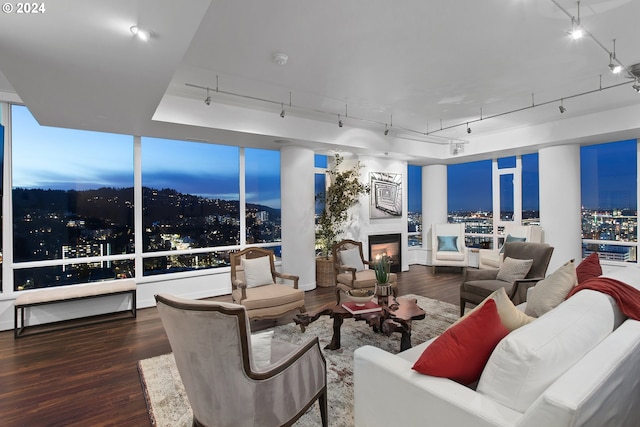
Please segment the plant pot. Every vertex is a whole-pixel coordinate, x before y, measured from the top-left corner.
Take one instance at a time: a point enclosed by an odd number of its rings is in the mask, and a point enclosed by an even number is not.
[[[376,283],[375,294],[382,297],[387,297],[392,294],[392,285],[389,283],[380,284]]]
[[[316,257],[316,285],[320,287],[335,287],[335,273],[334,269],[333,260],[322,257]]]

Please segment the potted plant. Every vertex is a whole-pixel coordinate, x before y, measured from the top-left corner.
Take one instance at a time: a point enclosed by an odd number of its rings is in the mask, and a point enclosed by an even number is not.
[[[342,156],[336,153],[334,164],[327,172],[328,186],[325,193],[319,193],[316,197],[316,203],[323,203],[323,210],[320,215],[316,232],[316,246],[320,251],[320,256],[316,264],[317,278],[318,285],[330,286],[334,285],[332,261],[330,259],[332,247],[344,231],[344,227],[349,218],[349,210],[358,204],[359,196],[370,192],[369,186],[360,182],[359,176],[362,165],[359,161],[353,167],[342,170],[340,167],[344,160]],[[318,276],[318,271],[326,271],[331,277],[321,280]]]
[[[374,269],[376,278],[376,290],[375,292],[378,297],[383,297],[385,298],[392,294],[392,286],[389,282],[390,276],[390,268],[391,260],[386,254],[377,259],[374,265]]]

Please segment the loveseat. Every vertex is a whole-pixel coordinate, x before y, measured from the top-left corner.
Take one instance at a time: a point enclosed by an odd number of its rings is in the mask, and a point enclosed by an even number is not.
[[[493,350],[476,385],[470,387],[446,378],[424,375],[411,368],[434,339],[396,355],[371,346],[365,346],[355,350],[354,361],[355,426],[362,427],[398,425],[405,426],[520,426],[543,427],[566,426],[640,426],[640,322],[626,318],[609,295],[592,290],[582,290],[531,322],[507,334]],[[608,276],[640,289],[640,269],[627,268]]]

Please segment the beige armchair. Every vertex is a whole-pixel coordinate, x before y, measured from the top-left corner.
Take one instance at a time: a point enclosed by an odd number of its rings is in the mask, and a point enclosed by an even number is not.
[[[304,300],[304,292],[298,289],[298,276],[280,273],[275,270],[273,251],[262,248],[247,248],[230,255],[231,267],[232,297],[233,302],[244,306],[250,319],[275,319],[297,309],[303,314],[306,310]],[[277,282],[277,279],[292,281],[292,286]]]
[[[544,279],[554,248],[547,244],[524,242],[509,242],[505,244],[504,257],[516,260],[531,260],[531,266],[522,279],[502,280],[503,276],[507,276],[504,263],[502,269],[465,269],[460,290],[460,314],[464,315],[466,303],[478,304],[499,288],[504,287],[507,294],[516,305],[526,301],[527,289],[536,285],[538,281]]]
[[[431,263],[434,275],[437,266],[443,266],[468,267],[468,252],[465,241],[465,223],[447,223],[445,224],[432,224],[431,233]]]
[[[328,426],[326,375],[326,363],[319,346],[318,338],[314,337],[299,346],[271,341],[265,351],[271,355],[261,367],[254,355],[257,345],[252,344],[249,321],[245,307],[235,304],[219,302],[182,299],[166,294],[156,295],[157,308],[174,354],[177,367],[193,412],[193,426],[276,426],[291,425],[318,400],[323,427]]]
[[[482,269],[494,269],[500,267],[504,258],[504,243],[520,241],[523,242],[542,243],[543,236],[542,233],[542,228],[538,226],[531,226],[516,224],[507,224],[504,228],[504,242],[499,248],[493,249],[479,249],[478,254],[478,267]]]
[[[347,292],[353,289],[358,289],[375,290],[376,280],[375,272],[371,263],[363,258],[362,242],[351,240],[344,240],[333,245],[332,250],[332,254],[336,278],[336,295],[338,303],[340,303],[340,292]],[[389,283],[392,285],[393,295],[397,297],[397,276],[394,272],[389,274]]]

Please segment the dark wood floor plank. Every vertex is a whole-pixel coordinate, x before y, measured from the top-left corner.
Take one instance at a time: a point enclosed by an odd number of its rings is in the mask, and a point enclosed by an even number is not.
[[[137,370],[137,360],[169,353],[171,350],[156,309],[139,309],[137,319],[126,319],[27,337],[14,340],[12,331],[0,332],[0,424],[5,427],[30,426],[149,426],[150,424]],[[459,298],[460,270],[441,268],[434,277],[430,267],[413,265],[408,272],[399,273],[399,291],[401,295],[412,293],[456,304]],[[311,310],[334,300],[335,294],[334,288],[320,288],[305,293],[306,308]],[[270,326],[273,322],[255,322],[251,328],[255,330]],[[231,302],[230,295],[212,299]],[[284,318],[279,323],[290,321]]]

